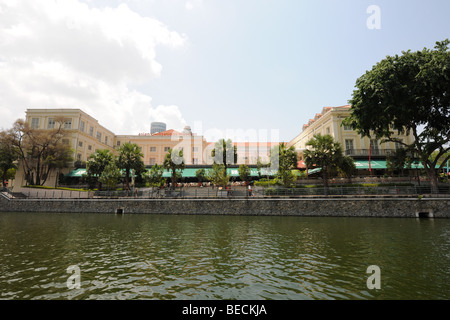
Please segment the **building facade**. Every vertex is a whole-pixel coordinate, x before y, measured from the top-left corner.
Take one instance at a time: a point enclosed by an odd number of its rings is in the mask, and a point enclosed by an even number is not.
[[[46,186],[57,186],[58,174],[65,174],[71,176],[76,171],[77,176],[81,176],[82,169],[73,170],[77,167],[82,167],[97,150],[106,149],[117,155],[120,147],[127,142],[137,144],[141,149],[143,156],[143,161],[146,166],[162,165],[167,152],[171,149],[182,149],[186,166],[190,166],[194,168],[211,166],[215,160],[210,156],[216,142],[207,142],[204,137],[192,132],[190,127],[186,126],[182,132],[171,129],[160,132],[162,126],[153,133],[142,133],[135,135],[118,135],[99,123],[99,121],[80,109],[27,109],[25,121],[33,128],[43,130],[55,128],[57,118],[64,118],[64,128],[68,134],[61,140],[72,148],[74,161],[70,167],[57,172],[52,172],[47,179]],[[258,159],[263,163],[269,163],[271,149],[279,142],[232,142],[237,148],[237,165],[245,164],[251,166],[256,166]],[[13,185],[19,187],[26,184],[25,175],[19,169]]]
[[[305,167],[303,161],[302,152],[307,149],[306,143],[313,138],[314,134],[331,135],[335,141],[339,142],[343,148],[345,155],[350,156],[356,160],[362,160],[356,163],[358,169],[358,163],[363,168],[363,163],[369,159],[386,159],[387,155],[402,147],[401,143],[388,142],[384,142],[368,137],[363,137],[350,127],[342,124],[343,120],[351,115],[351,105],[337,107],[327,107],[323,108],[321,113],[317,113],[314,118],[310,119],[308,123],[303,125],[302,132],[289,142],[287,146],[294,146],[299,155],[299,167]],[[410,134],[404,134],[402,135],[395,135],[394,137],[409,145],[413,143],[415,138]]]
[[[187,126],[182,133],[172,129],[152,134],[126,135],[119,135],[115,137],[116,148],[118,148],[126,142],[134,143],[141,147],[141,150],[144,156],[143,159],[145,165],[150,166],[157,164],[162,165],[165,157],[169,149],[179,149],[183,150],[183,155],[186,165],[200,165],[205,163],[205,157],[204,153],[207,143],[203,136],[199,136],[191,132]]]

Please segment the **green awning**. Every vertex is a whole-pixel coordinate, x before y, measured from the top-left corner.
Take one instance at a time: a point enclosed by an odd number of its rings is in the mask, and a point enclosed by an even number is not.
[[[322,172],[322,168],[318,168],[314,169],[308,170],[308,175],[320,172],[321,170]]]
[[[370,168],[374,170],[379,169],[387,169],[386,161],[384,160],[371,160],[370,163],[370,167],[369,166],[369,160],[355,160],[354,162],[357,170],[365,170]]]
[[[86,169],[82,168],[78,168],[78,169],[73,170],[64,176],[69,177],[82,177],[82,175],[86,173]]]
[[[196,172],[201,169],[205,169],[207,173],[212,168],[185,168],[182,172],[182,177],[187,178],[195,178],[196,176]],[[239,169],[237,168],[228,168],[226,172],[232,176],[230,177],[239,177]],[[258,171],[256,168],[250,168],[250,176],[253,177],[257,177],[259,176]],[[274,175],[275,174],[267,169],[263,168],[261,170],[261,175],[265,177],[268,173],[270,175]],[[163,174],[163,177],[167,178],[171,178],[171,173],[172,172],[165,170]]]

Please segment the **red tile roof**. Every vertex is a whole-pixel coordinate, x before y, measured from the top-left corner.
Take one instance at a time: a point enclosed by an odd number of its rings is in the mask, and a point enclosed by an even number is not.
[[[172,129],[153,134],[152,136],[178,136],[187,135],[185,134]]]

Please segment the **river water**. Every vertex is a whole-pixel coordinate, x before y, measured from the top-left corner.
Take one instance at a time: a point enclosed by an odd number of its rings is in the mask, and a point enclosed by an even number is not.
[[[154,215],[53,214],[21,213],[0,213],[0,299],[201,299],[212,300],[223,299],[254,300],[273,299],[278,300],[327,299],[450,299],[450,220],[387,219],[367,218],[318,218],[296,217]],[[368,274],[368,266],[378,266],[379,270]],[[379,284],[380,289],[368,287],[368,278],[372,284]]]

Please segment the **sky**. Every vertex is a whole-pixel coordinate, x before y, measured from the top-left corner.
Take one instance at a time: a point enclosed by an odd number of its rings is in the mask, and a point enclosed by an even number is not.
[[[238,141],[290,141],[301,132],[303,126],[326,106],[341,106],[349,103],[357,79],[383,58],[409,50],[415,51],[434,47],[435,43],[450,37],[450,0],[415,1],[411,0],[130,0],[0,0],[0,129],[10,129],[16,119],[25,117],[26,108],[73,108],[82,109],[116,134],[135,134],[149,132],[152,120],[166,122],[168,129],[181,130],[187,125],[211,142],[226,137]]]

